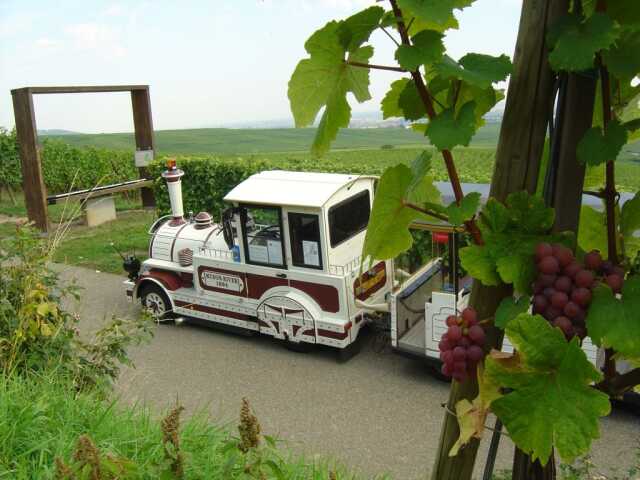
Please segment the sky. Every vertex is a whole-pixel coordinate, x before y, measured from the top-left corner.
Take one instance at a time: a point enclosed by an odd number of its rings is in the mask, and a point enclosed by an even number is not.
[[[0,0],[0,126],[12,127],[14,123],[10,89],[28,86],[138,84],[149,84],[155,130],[221,126],[236,123],[291,118],[286,85],[298,61],[305,57],[304,41],[329,20],[344,18],[364,7],[374,4],[372,0],[155,0]],[[120,132],[133,130],[129,93],[101,93],[97,94],[42,95],[33,97],[38,129],[63,129],[81,132]],[[513,55],[522,0],[477,0],[471,7],[457,13],[461,29],[448,31],[445,40],[448,54],[456,59],[469,52]],[[361,104],[351,102],[355,112],[378,111],[380,101],[398,73],[375,71],[371,73],[372,100]],[[395,45],[380,31],[370,37],[376,51],[370,63],[392,64]]]

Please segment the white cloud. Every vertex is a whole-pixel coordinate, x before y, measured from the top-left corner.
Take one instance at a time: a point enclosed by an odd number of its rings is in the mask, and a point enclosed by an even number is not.
[[[47,37],[43,37],[35,40],[35,47],[41,49],[51,50],[56,49],[61,46],[61,42],[59,40],[55,40]]]
[[[125,10],[123,6],[119,4],[113,4],[108,7],[102,12],[102,15],[107,16],[120,16],[124,14]]]

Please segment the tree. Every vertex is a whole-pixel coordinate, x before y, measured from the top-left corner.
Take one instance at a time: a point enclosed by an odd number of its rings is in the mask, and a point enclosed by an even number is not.
[[[313,34],[305,44],[309,57],[300,61],[289,82],[289,96],[296,126],[310,125],[324,106],[312,151],[320,156],[350,119],[349,92],[359,103],[369,99],[369,70],[382,69],[402,73],[382,101],[383,117],[404,116],[442,154],[456,199],[448,206],[440,205],[430,177],[431,154],[425,150],[410,167],[399,165],[386,170],[380,179],[363,252],[364,262],[393,257],[411,247],[410,222],[425,216],[464,226],[473,243],[461,251],[462,265],[475,279],[471,302],[476,311],[452,318],[441,345],[444,373],[454,377],[433,478],[471,478],[478,444],[487,413],[492,410],[504,424],[517,446],[513,478],[554,478],[553,451],[566,461],[588,452],[592,440],[598,436],[598,418],[609,413],[608,395],[617,396],[639,383],[640,369],[618,374],[613,355],[635,362],[640,360],[640,280],[633,266],[638,249],[632,233],[640,228],[640,199],[638,195],[617,213],[613,161],[625,143],[639,134],[639,88],[631,83],[640,70],[640,7],[630,0],[590,3],[567,1],[524,2],[514,66],[507,57],[469,53],[456,61],[446,55],[442,40],[445,30],[458,27],[453,10],[467,8],[474,0],[389,0],[390,10],[372,6],[342,21],[332,21]],[[479,211],[479,195],[463,195],[452,152],[453,147],[468,145],[484,116],[504,95],[493,86],[512,73],[489,202]],[[606,224],[606,261],[596,252],[574,255],[585,168],[606,170],[604,188],[593,192],[605,200],[605,215],[587,211],[580,222]],[[367,43],[372,32],[380,28],[396,45],[397,66],[370,65],[374,47]],[[608,349],[604,375],[589,363],[579,345],[587,333],[598,346]],[[485,337],[485,360],[465,360],[470,337]],[[542,154],[546,131],[557,93],[557,99],[548,157]],[[504,332],[518,352],[507,356],[491,349],[499,346]],[[478,317],[485,333],[470,333]],[[533,302],[533,315],[526,313]]]

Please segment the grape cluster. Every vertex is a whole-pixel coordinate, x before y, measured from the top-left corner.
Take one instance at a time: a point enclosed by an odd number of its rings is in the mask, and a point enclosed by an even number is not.
[[[477,312],[471,307],[467,307],[459,316],[451,315],[446,319],[447,330],[443,335],[439,343],[440,357],[443,363],[442,368],[442,374],[461,382],[475,374],[476,366],[484,356],[483,346],[485,339],[485,333],[483,329],[478,323]]]
[[[551,323],[562,330],[567,338],[577,336],[582,340],[587,334],[585,323],[586,312],[592,299],[592,290],[602,281],[608,284],[614,292],[618,293],[622,287],[624,271],[619,267],[614,266],[609,262],[603,260],[599,252],[594,250],[586,254],[584,258],[584,265],[577,261],[569,248],[556,244],[552,245],[544,242],[537,245],[535,251],[538,272],[538,276],[533,285],[534,294],[533,301],[533,313],[542,315]]]

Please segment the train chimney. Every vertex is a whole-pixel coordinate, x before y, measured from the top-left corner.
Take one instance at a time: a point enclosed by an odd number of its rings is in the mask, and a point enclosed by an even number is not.
[[[162,174],[162,176],[166,182],[169,194],[172,213],[172,219],[170,223],[171,226],[177,226],[185,223],[183,208],[183,203],[181,187],[181,178],[185,172],[177,168],[175,159],[172,158],[167,160],[167,169]]]

